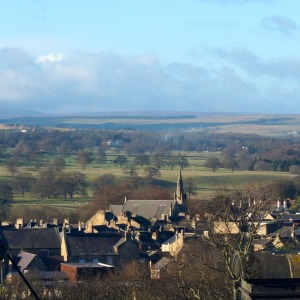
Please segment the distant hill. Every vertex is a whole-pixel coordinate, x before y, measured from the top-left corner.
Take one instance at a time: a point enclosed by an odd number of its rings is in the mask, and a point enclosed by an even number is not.
[[[89,112],[64,114],[56,115],[27,110],[20,110],[6,109],[0,111],[0,125],[4,125],[13,126],[17,125],[28,126],[41,126],[59,128],[67,128],[111,130],[135,130],[158,131],[183,131],[225,133],[238,133],[255,134],[273,136],[300,136],[300,115],[272,115],[236,113],[216,113],[194,112],[151,112],[147,111],[139,112],[135,111],[129,112]]]
[[[40,117],[53,116],[53,113],[52,115],[35,111],[18,109],[1,109],[0,112],[0,117],[1,119],[21,117]]]

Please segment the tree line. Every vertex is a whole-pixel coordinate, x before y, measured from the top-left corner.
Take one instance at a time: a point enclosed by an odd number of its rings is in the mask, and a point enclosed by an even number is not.
[[[237,134],[223,134],[199,132],[195,133],[191,132],[179,132],[167,133],[163,132],[129,131],[99,130],[79,130],[61,131],[54,129],[48,129],[36,128],[27,132],[15,131],[12,130],[0,131],[0,160],[6,157],[13,158],[19,158],[19,162],[24,164],[33,165],[38,168],[43,154],[54,154],[59,155],[65,158],[71,155],[75,155],[80,152],[85,153],[94,153],[98,148],[99,160],[104,159],[101,163],[105,163],[105,157],[101,156],[101,151],[105,151],[112,147],[116,150],[125,153],[126,157],[146,154],[153,156],[159,154],[161,156],[168,157],[172,151],[187,152],[192,151],[201,152],[205,151],[214,152],[220,152],[224,162],[234,160],[237,165],[232,167],[244,170],[257,170],[288,171],[293,166],[300,166],[300,141],[298,137],[262,137],[257,135]],[[163,162],[172,166],[174,161]],[[160,165],[159,158],[157,158],[157,167]],[[85,162],[83,157],[83,167]],[[122,163],[122,161],[117,161],[117,163]]]

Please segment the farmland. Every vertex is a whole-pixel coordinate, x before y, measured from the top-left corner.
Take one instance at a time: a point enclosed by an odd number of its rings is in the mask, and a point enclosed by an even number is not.
[[[76,209],[94,200],[95,187],[93,183],[96,178],[105,174],[113,174],[118,184],[135,177],[144,179],[147,175],[146,168],[150,166],[159,169],[159,176],[153,176],[151,183],[166,190],[171,194],[174,190],[180,166],[177,161],[180,157],[187,162],[182,171],[183,179],[192,178],[193,184],[193,198],[200,201],[210,199],[216,189],[226,186],[229,190],[236,185],[250,184],[256,181],[271,182],[277,179],[291,180],[296,175],[289,172],[290,167],[299,168],[300,163],[298,133],[300,129],[300,117],[296,115],[259,115],[176,113],[153,114],[133,113],[103,113],[98,115],[64,116],[2,116],[0,123],[1,144],[0,181],[13,186],[14,177],[20,174],[30,174],[35,181],[58,158],[64,158],[65,165],[62,172],[66,174],[82,173],[86,180],[85,193],[74,194],[71,198],[58,192],[53,195],[42,196],[32,189],[23,194],[17,188],[13,187],[13,206],[27,205],[38,208],[45,206],[64,209]],[[220,166],[213,172],[205,163],[213,158],[220,160]],[[83,167],[78,158],[79,153],[89,155],[89,160]],[[225,165],[228,158],[236,160],[237,167],[231,170]],[[18,161],[15,175],[8,166],[14,160]],[[141,155],[148,157],[147,163],[137,163],[136,159]],[[120,157],[124,158],[124,163],[117,162]],[[174,165],[170,164],[171,159],[176,160]],[[130,167],[133,172],[128,174]]]

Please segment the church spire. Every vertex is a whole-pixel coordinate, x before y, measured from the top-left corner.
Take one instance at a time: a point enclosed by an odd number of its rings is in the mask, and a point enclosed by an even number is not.
[[[177,183],[176,195],[176,199],[174,200],[176,200],[178,204],[182,204],[185,196],[184,193],[183,182],[182,178],[181,169],[180,169],[178,178]]]
[[[184,191],[183,181],[181,171],[181,169],[180,169],[177,181],[177,186],[176,191],[174,194],[174,200],[176,200],[176,207],[179,214],[185,214],[187,210],[187,207],[186,194]]]

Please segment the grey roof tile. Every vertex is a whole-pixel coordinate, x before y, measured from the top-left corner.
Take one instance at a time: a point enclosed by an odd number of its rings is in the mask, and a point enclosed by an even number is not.
[[[127,200],[124,204],[123,209],[123,213],[127,212],[127,211],[143,217],[149,219],[153,218],[160,219],[163,214],[168,215],[169,215],[170,211],[174,209],[176,202],[176,200]]]
[[[23,229],[4,229],[0,230],[0,236],[3,241],[6,248],[11,250],[18,249],[57,249],[61,247],[60,239],[58,234],[55,228],[25,228]]]

